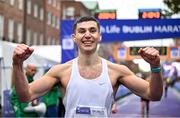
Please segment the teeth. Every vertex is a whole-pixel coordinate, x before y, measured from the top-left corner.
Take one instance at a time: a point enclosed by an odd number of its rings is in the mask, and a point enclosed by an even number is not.
[[[86,44],[90,44],[92,42],[83,42]]]
[[[85,41],[82,43],[87,44],[91,44],[93,42],[87,42]]]

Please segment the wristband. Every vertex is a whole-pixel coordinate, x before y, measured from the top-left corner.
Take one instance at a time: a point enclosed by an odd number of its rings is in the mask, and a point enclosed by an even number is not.
[[[157,67],[155,68],[151,68],[151,72],[155,73],[159,73],[161,71],[161,67]]]

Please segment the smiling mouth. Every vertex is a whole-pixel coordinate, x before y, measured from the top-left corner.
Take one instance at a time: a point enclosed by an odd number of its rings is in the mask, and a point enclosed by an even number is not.
[[[86,45],[90,45],[93,44],[93,41],[82,41],[82,43]]]

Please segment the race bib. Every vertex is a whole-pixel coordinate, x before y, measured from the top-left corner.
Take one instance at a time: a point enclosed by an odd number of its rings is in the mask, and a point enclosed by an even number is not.
[[[78,117],[83,117],[87,118],[92,117],[90,118],[95,117],[107,117],[107,111],[105,107],[101,107],[91,106],[78,106],[77,108],[76,106],[75,115],[73,116]]]

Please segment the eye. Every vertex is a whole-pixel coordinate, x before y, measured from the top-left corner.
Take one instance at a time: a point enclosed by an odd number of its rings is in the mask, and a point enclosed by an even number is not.
[[[90,28],[89,32],[92,33],[98,32],[97,31],[97,29],[93,27],[94,28]]]
[[[82,28],[81,27],[78,31],[78,33],[81,33],[82,34],[86,32],[86,30]]]

